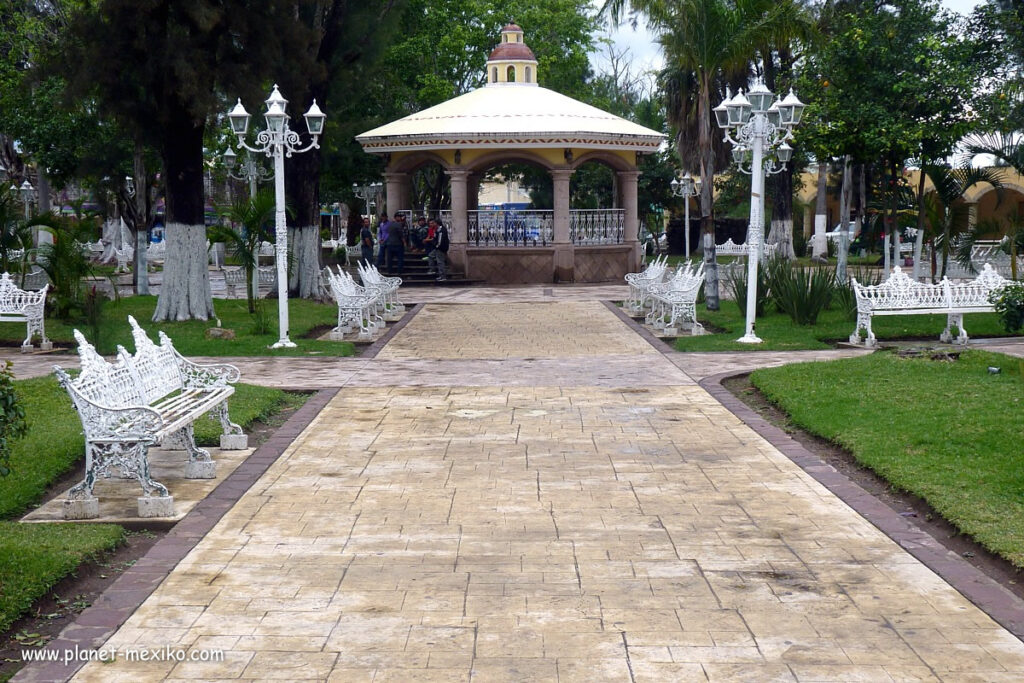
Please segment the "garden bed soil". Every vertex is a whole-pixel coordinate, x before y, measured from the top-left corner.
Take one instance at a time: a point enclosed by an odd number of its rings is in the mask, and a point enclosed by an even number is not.
[[[768,401],[752,384],[748,373],[727,378],[721,382],[724,387],[767,421],[784,431],[806,449],[831,466],[933,538],[949,550],[959,555],[994,581],[1024,600],[1024,574],[1009,561],[987,550],[968,536],[962,534],[921,498],[893,488],[887,481],[856,461],[852,453],[827,440],[810,433],[794,425],[786,413]]]
[[[5,632],[0,633],[0,682],[6,681],[22,668],[21,652],[27,649],[44,647],[47,642],[56,638],[63,628],[72,623],[80,612],[91,604],[127,569],[146,554],[175,525],[157,522],[141,525],[122,525],[129,529],[124,544],[96,559],[85,562],[51,589],[48,594],[35,603],[28,614],[19,619]],[[249,445],[254,448],[267,441],[286,420],[302,406],[298,404],[288,407],[267,420],[254,422],[248,427]],[[84,460],[49,486],[42,500],[47,501],[62,494],[71,485],[81,480],[84,475]],[[308,398],[312,392],[288,392],[302,394]]]

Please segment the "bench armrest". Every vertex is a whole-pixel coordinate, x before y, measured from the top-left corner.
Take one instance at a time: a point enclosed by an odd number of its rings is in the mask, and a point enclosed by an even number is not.
[[[227,363],[207,364],[199,364],[185,358],[175,350],[184,386],[187,389],[220,387],[239,382],[240,372],[237,367]]]

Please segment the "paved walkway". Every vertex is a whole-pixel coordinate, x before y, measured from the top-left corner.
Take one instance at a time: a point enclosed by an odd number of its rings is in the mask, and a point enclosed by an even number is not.
[[[1019,680],[1024,676],[1024,646],[736,418],[602,305],[580,301],[530,307],[429,305],[373,360],[347,359],[316,364],[342,390],[109,641],[107,647],[221,649],[224,662],[89,663],[77,681],[239,679],[374,681]]]

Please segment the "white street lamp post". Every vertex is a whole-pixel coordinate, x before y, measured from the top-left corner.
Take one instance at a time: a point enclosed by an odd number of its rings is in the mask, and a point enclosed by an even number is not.
[[[758,262],[763,243],[765,163],[766,152],[770,153],[767,172],[779,173],[792,156],[792,148],[787,144],[792,137],[792,130],[800,121],[805,105],[798,100],[792,91],[782,100],[775,101],[775,96],[764,85],[762,80],[758,78],[745,97],[742,90],[734,97],[729,97],[714,109],[718,125],[725,131],[724,140],[733,144],[733,156],[741,170],[752,175],[750,219],[746,241],[748,262],[745,334],[736,341],[744,343],[762,343],[755,333]],[[747,152],[751,153],[749,172],[743,167]]]
[[[379,193],[382,186],[378,181],[367,185],[360,185],[353,183],[353,192],[356,197],[364,201],[366,208],[368,217],[372,218],[372,212],[371,208],[373,201]]]
[[[255,199],[257,192],[257,183],[265,182],[271,178],[271,173],[264,167],[255,161],[250,152],[246,151],[245,160],[238,166],[237,154],[229,147],[222,157],[229,177],[241,181],[245,181],[249,184],[250,199]],[[238,167],[238,174],[231,172]]]
[[[21,193],[24,204],[24,212],[26,221],[30,220],[30,207],[35,189],[27,179],[25,179],[19,189]]]
[[[684,232],[685,252],[685,257],[688,261],[690,257],[690,200],[699,193],[700,185],[700,180],[692,178],[688,171],[680,179],[673,178],[670,184],[672,193],[674,196],[683,198],[685,205],[685,228]]]
[[[304,116],[311,141],[309,145],[300,148],[300,135],[288,127],[287,103],[275,83],[270,97],[266,101],[267,109],[264,115],[267,128],[257,134],[255,147],[248,145],[244,140],[250,117],[239,100],[228,116],[233,130],[241,147],[252,152],[261,153],[274,158],[275,198],[275,251],[277,266],[279,321],[279,339],[271,348],[293,347],[297,345],[288,338],[287,239],[284,181],[284,157],[318,148],[318,140],[323,131],[326,117],[314,101]]]

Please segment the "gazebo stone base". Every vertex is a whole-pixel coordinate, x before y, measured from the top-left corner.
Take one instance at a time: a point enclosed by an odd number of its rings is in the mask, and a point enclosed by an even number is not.
[[[507,248],[467,246],[463,255],[467,278],[484,281],[490,284],[527,284],[620,282],[626,274],[637,270],[635,244],[584,246],[558,245]]]

